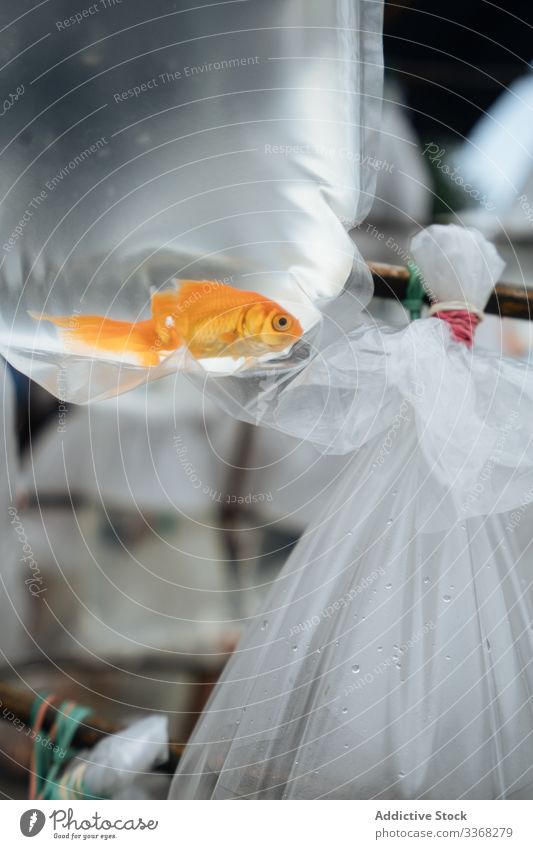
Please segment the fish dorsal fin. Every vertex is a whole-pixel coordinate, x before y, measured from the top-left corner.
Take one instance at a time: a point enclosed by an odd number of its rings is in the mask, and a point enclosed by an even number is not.
[[[214,281],[204,280],[177,279],[176,284],[180,301],[185,299],[194,297],[197,298],[208,296],[212,291],[216,290],[222,285]]]
[[[212,280],[199,280],[177,279],[176,284],[178,295],[178,299],[182,304],[185,299],[198,300],[202,298],[208,298],[218,293],[232,298],[234,302],[249,305],[256,302],[267,302],[269,299],[257,292],[242,289],[232,286],[228,283]]]

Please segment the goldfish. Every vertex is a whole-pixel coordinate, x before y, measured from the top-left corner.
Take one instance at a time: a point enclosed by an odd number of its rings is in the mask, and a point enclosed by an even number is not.
[[[29,313],[34,319],[50,322],[61,329],[67,347],[71,350],[93,350],[135,357],[141,366],[154,366],[160,362],[160,358],[181,347],[186,347],[195,358],[229,357],[250,359],[267,353],[283,351],[302,336],[303,330],[298,320],[274,301],[252,291],[244,291],[218,282],[186,280],[180,281],[177,289],[154,293],[151,298],[151,319],[135,322],[121,321],[96,315],[55,316],[46,314]]]

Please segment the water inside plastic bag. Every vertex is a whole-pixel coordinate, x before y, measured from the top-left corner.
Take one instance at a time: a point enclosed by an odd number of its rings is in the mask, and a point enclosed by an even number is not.
[[[69,315],[97,314],[134,322],[149,317],[150,293],[173,287],[177,278],[212,279],[277,299],[298,315],[314,345],[320,322],[320,300],[336,296],[348,282],[362,305],[370,298],[370,280],[347,231],[367,214],[373,197],[381,84],[380,6],[344,0],[332,5],[316,0],[259,0],[187,3],[99,2],[75,12],[67,1],[29,9],[12,23],[10,10],[0,11],[0,25],[10,33],[3,49],[2,88],[14,96],[1,121],[0,285],[2,294],[1,345],[8,359],[55,394],[78,402],[119,392],[167,372],[192,366],[183,350],[151,371],[106,355],[94,360],[67,350],[53,326],[30,318],[29,312]],[[210,364],[218,372],[232,364]]]

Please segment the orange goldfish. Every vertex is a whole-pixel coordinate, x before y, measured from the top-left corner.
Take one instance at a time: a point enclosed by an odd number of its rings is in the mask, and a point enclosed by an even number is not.
[[[245,291],[212,281],[182,281],[177,289],[153,294],[151,300],[152,319],[136,322],[119,321],[95,315],[79,316],[55,316],[30,313],[34,319],[48,321],[61,328],[69,350],[91,348],[110,353],[134,355],[142,366],[158,365],[161,356],[185,346],[196,359],[228,356],[237,359],[241,357],[249,358],[271,352],[282,351],[302,336],[303,330],[298,320],[275,302],[255,292]]]

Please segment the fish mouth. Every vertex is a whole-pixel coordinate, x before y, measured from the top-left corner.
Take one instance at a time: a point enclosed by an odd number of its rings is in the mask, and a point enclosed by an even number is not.
[[[289,334],[268,334],[260,333],[258,334],[245,336],[242,340],[237,340],[228,344],[226,351],[229,354],[233,352],[240,355],[251,356],[261,356],[270,353],[282,352],[292,346],[300,338]]]
[[[260,342],[258,343],[268,350],[273,351],[282,351],[293,345],[299,341],[301,337],[301,334],[288,332],[284,333],[264,333],[259,336]]]

